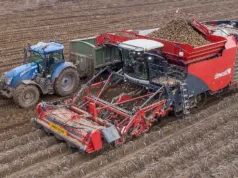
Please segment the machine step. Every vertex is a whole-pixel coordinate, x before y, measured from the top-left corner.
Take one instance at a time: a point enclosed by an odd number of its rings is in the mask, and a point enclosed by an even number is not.
[[[181,83],[180,86],[181,95],[182,101],[183,105],[182,103],[183,113],[185,115],[190,114],[190,106],[189,99],[188,88],[187,83]]]
[[[237,83],[238,81],[238,48],[237,51],[236,58],[234,72],[232,80],[232,82]]]

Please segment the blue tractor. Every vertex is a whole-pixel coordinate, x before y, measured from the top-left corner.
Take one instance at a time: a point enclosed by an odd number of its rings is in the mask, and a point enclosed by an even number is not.
[[[23,108],[30,107],[36,105],[38,101],[41,94],[57,94],[61,96],[65,96],[69,95],[73,93],[78,89],[79,81],[79,75],[75,66],[73,63],[65,61],[63,51],[64,47],[62,44],[55,42],[51,42],[47,43],[39,42],[38,44],[24,48],[24,64],[8,71],[1,77],[0,88],[0,92],[3,97],[8,98],[13,98],[14,102]]]

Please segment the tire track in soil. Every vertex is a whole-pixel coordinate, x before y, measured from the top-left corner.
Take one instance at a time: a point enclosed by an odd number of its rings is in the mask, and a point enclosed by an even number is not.
[[[76,152],[71,154],[60,156],[56,159],[49,160],[48,162],[44,162],[44,163],[43,167],[41,164],[41,169],[39,169],[37,164],[35,165],[30,169],[25,170],[21,172],[20,171],[20,176],[17,178],[34,177],[41,177],[42,175],[45,177],[52,177],[51,175],[56,173],[56,177],[58,172],[59,175],[63,171],[70,170],[67,168],[71,165],[73,165],[76,163],[81,163],[92,160],[94,157],[94,156],[86,154],[78,153],[80,152]],[[15,176],[10,176],[13,177]]]
[[[220,157],[216,155],[216,159],[214,162],[214,158],[211,157],[214,156],[214,150],[215,150],[215,154],[219,152],[220,155],[219,150],[228,151],[222,148],[226,147],[224,148],[231,148],[227,145],[232,145],[233,143],[238,141],[237,138],[238,134],[237,119],[232,126],[229,127],[233,129],[233,134],[231,135],[225,135],[228,137],[223,140],[223,142],[221,141],[222,139],[219,141],[220,145],[217,149],[212,149],[211,150],[206,152],[206,151],[199,152],[199,154],[191,161],[186,163],[186,168],[185,166],[178,169],[170,176],[181,177],[189,177],[197,175],[199,175],[203,177],[218,177],[212,175],[217,172],[217,171],[221,165],[222,164],[227,163],[224,165],[228,165],[237,155],[237,153],[230,152],[224,157]],[[222,134],[221,138],[225,137]],[[231,177],[233,176],[229,176],[227,177]]]
[[[61,168],[60,165],[54,162],[60,161],[58,160],[65,161],[64,158],[72,154],[70,153],[72,152],[67,152],[59,155],[35,164],[31,165],[32,166],[25,168],[27,169],[22,169],[22,170],[13,174],[7,176],[7,178],[18,178],[33,177],[35,178],[40,177],[38,178],[44,177],[48,174],[52,174],[53,173],[51,172],[56,170],[60,172]],[[49,165],[54,169],[50,169],[46,166],[44,165]],[[38,174],[39,171],[42,174]]]
[[[231,160],[226,161],[222,160],[222,164],[220,165],[215,169],[211,169],[212,176],[215,177],[223,178],[224,177],[238,177],[238,160],[237,155],[233,155],[233,158],[229,159]],[[231,156],[230,154],[229,156]]]
[[[186,169],[184,174],[184,172],[182,172],[176,176],[179,178],[186,177],[190,177],[194,175],[198,175],[202,174],[208,177],[208,176],[212,177],[213,175],[210,174],[210,166],[214,166],[215,167],[219,166],[220,163],[225,160],[229,157],[236,157],[238,153],[238,139],[234,139],[232,141],[226,144],[222,145],[219,149],[215,150],[213,150],[208,154],[200,160],[197,161],[196,164],[195,164],[187,170]],[[236,138],[237,138],[237,134],[236,133]]]
[[[19,125],[13,128],[11,128],[7,130],[2,131],[0,134],[0,141],[8,140],[9,139],[16,138],[22,135],[26,134],[35,130],[37,129],[33,126],[33,124],[29,122],[24,123],[26,124]]]
[[[15,137],[11,139],[2,140],[4,139],[2,139],[0,143],[0,155],[1,153],[1,152],[12,149],[15,147],[16,147],[27,144],[29,142],[31,142],[39,140],[46,136],[45,132],[42,130],[37,130],[35,131],[26,133],[25,135]]]
[[[159,157],[158,159],[154,159],[151,164],[147,164],[137,172],[131,177],[145,178],[149,177],[153,178],[158,177],[178,177],[177,172],[187,172],[186,168],[195,161],[197,162],[201,157],[205,157],[209,155],[215,150],[220,149],[224,145],[230,144],[231,139],[235,139],[238,135],[238,134],[234,133],[234,128],[238,131],[238,122],[236,121],[238,117],[237,116],[227,123],[221,124],[216,128],[214,130],[210,130],[203,135],[204,136],[199,135],[195,140],[190,142],[185,146],[180,145],[175,152],[174,150],[172,155],[168,154],[166,157]],[[192,175],[188,176],[192,178]]]
[[[204,138],[213,132],[210,131],[216,130],[219,126],[224,124],[228,121],[237,119],[238,112],[235,110],[224,119],[225,113],[223,115],[218,121],[214,117],[210,117],[203,123],[195,124],[189,128],[187,128],[186,133],[177,132],[175,136],[163,142],[160,141],[156,142],[142,150],[139,150],[132,154],[133,155],[128,156],[121,161],[117,161],[114,163],[109,165],[101,170],[85,176],[85,178],[98,176],[112,178],[117,178],[130,175],[131,173],[139,171],[149,164],[155,160],[159,165],[154,170],[159,173],[154,177],[159,176],[164,172],[169,172],[182,160],[192,156],[196,153],[196,150],[190,150],[185,146],[191,142],[199,138]],[[220,137],[223,133],[224,126],[221,126],[220,129],[221,135],[217,134],[215,138],[213,144],[220,139]],[[229,126],[227,131],[226,136],[232,134],[233,130],[233,125],[227,125]],[[176,159],[167,159],[166,156],[170,156],[171,152]],[[177,149],[182,149],[177,153],[183,155],[177,156],[176,153]],[[209,142],[205,142],[205,146],[203,147],[209,146]],[[236,122],[236,128],[238,128],[238,122]],[[163,161],[163,156],[165,158]],[[182,148],[185,147],[185,149]]]
[[[226,107],[232,106],[232,104],[237,103],[238,93],[233,97],[226,98],[222,101],[216,106],[212,106],[204,110],[199,113],[185,119],[181,120],[177,120],[170,124],[160,129],[145,135],[139,138],[132,142],[130,142],[117,149],[112,150],[108,152],[106,152],[98,157],[89,162],[83,164],[77,164],[69,167],[70,171],[64,171],[61,177],[73,175],[76,176],[81,177],[91,173],[92,169],[97,172],[101,168],[110,168],[110,163],[112,163],[116,160],[124,159],[124,158],[133,153],[140,148],[139,150],[141,150],[157,141],[158,142],[162,140],[168,139],[172,137],[175,132],[177,134],[185,131],[195,123],[196,126],[197,122],[204,122],[208,119],[204,119],[209,116],[212,117],[216,117],[213,115],[218,115],[223,112]]]
[[[12,162],[4,164],[0,167],[0,176],[2,177],[9,176],[9,175],[30,167],[33,163],[35,164],[41,162],[43,162],[48,159],[53,158],[57,156],[61,155],[65,153],[70,152],[70,150],[66,144],[62,143],[61,143],[49,147],[43,150],[36,151],[29,154],[24,157],[23,158],[19,157]]]
[[[22,125],[30,121],[31,117],[34,117],[36,113],[35,112],[34,110],[24,110],[26,111],[22,111],[22,113],[17,113],[7,114],[8,112],[7,110],[5,117],[1,112],[0,121],[1,122],[0,129],[0,133],[15,127],[19,125]]]
[[[46,136],[42,138],[39,137],[39,139],[35,140],[28,141],[26,144],[22,145],[16,145],[14,148],[6,150],[7,151],[1,152],[0,153],[0,164],[8,164],[12,162],[16,159],[18,158],[22,158],[28,155],[37,151],[46,149],[53,145],[57,144],[58,143],[56,139],[53,136],[49,137]]]

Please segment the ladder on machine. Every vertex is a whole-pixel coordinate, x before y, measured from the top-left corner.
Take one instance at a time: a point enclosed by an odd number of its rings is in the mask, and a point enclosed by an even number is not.
[[[181,83],[180,85],[180,89],[182,101],[182,104],[183,114],[186,115],[190,114],[190,108],[189,99],[188,88],[187,83]]]
[[[237,48],[236,59],[234,69],[234,74],[233,75],[232,82],[233,82],[238,84],[238,50]]]

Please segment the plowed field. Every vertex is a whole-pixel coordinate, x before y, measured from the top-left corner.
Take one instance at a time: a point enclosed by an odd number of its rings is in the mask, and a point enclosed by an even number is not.
[[[231,94],[208,105],[201,111],[186,118],[177,120],[173,118],[167,118],[166,124],[162,123],[155,127],[148,133],[118,148],[108,148],[101,153],[90,155],[80,153],[75,150],[69,149],[66,143],[61,142],[39,130],[31,124],[30,119],[36,115],[34,109],[23,110],[19,108],[10,100],[0,99],[0,177],[17,177],[26,178],[30,177],[91,178],[97,177],[104,178],[111,178],[132,177],[136,178],[183,177],[238,177],[238,94]],[[238,5],[237,0],[112,0],[83,0],[79,1],[71,0],[0,0],[0,73],[10,69],[15,66],[20,65],[23,59],[23,47],[29,40],[32,44],[40,41],[55,40],[61,42],[65,45],[67,54],[69,40],[95,35],[104,32],[117,31],[121,29],[144,29],[158,27],[171,19],[176,9],[180,8],[188,12],[196,14],[200,20],[225,19],[238,19]],[[48,100],[55,99],[56,95],[42,98]]]

